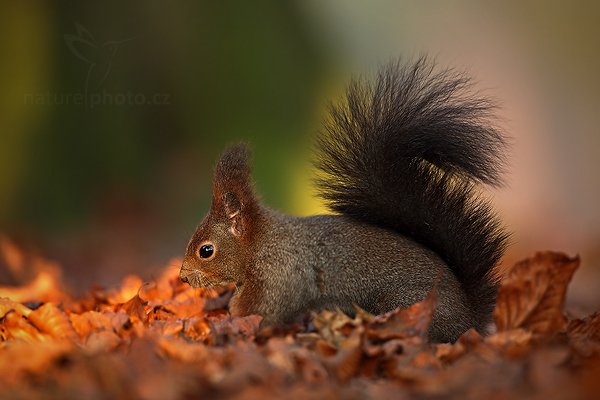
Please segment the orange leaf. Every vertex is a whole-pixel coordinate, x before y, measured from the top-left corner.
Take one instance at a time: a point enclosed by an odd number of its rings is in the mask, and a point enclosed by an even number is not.
[[[148,318],[145,307],[148,302],[144,301],[137,294],[128,301],[124,303],[117,306],[116,311],[122,310],[128,314],[132,319],[136,319],[142,322],[147,322]]]
[[[567,286],[579,264],[579,257],[572,258],[560,253],[544,252],[518,263],[512,268],[504,279],[499,291],[494,317],[498,331],[503,331],[521,328],[527,329],[539,334],[549,334],[563,330],[566,326],[567,321],[563,314],[563,308]]]
[[[353,328],[362,324],[362,319],[360,318],[363,314],[357,315],[357,318],[352,319],[340,310],[332,311],[328,310],[324,310],[315,315],[313,323],[318,330],[322,338],[335,348],[339,348],[346,339],[349,333],[347,328]]]
[[[115,332],[111,331],[102,331],[98,332],[94,332],[90,334],[85,343],[85,349],[89,352],[93,354],[97,353],[101,353],[113,350],[121,344],[122,340]]]
[[[106,330],[118,330],[125,324],[128,319],[128,316],[122,313],[118,313],[106,312],[102,313],[94,311],[90,311],[80,314],[72,314],[69,316],[72,325],[74,329],[80,337],[85,338],[91,333]]]
[[[579,354],[587,357],[600,354],[600,312],[597,312],[583,319],[573,320],[569,322],[567,330],[570,343],[572,347],[576,349]]]
[[[72,343],[65,341],[50,341],[39,343],[32,345],[30,341],[17,341],[1,349],[0,364],[0,387],[2,387],[2,398],[10,398],[9,393],[10,386],[18,383],[24,372],[33,375],[43,376],[51,370],[56,359],[72,351],[73,347]],[[37,396],[33,395],[29,398]]]
[[[507,356],[513,358],[518,358],[524,356],[531,350],[532,333],[533,332],[521,329],[517,329],[513,330],[499,332],[485,338],[485,342]]]
[[[28,343],[43,342],[48,341],[50,337],[42,333],[23,316],[16,312],[8,312],[2,319],[0,326],[0,339],[5,340],[19,340]]]
[[[600,343],[600,312],[597,312],[583,319],[578,319],[570,321],[568,327],[568,333],[570,337],[580,337]]]
[[[406,309],[400,308],[391,311],[381,316],[377,317],[376,321],[368,329],[368,336],[380,340],[385,340],[415,336],[423,337],[428,331],[437,302],[437,292],[433,289],[425,299],[412,305]]]
[[[22,304],[18,303],[6,298],[0,298],[0,319],[10,312],[15,311],[21,315],[27,316],[33,311]]]
[[[212,331],[218,336],[238,336],[242,338],[254,338],[259,328],[262,317],[258,315],[251,315],[243,317],[233,317],[227,316],[224,318],[219,317],[210,319]]]
[[[355,330],[351,335],[351,336],[342,342],[337,353],[331,357],[325,360],[325,364],[336,377],[343,382],[357,375],[359,371],[361,363],[363,359],[363,352],[361,346],[361,333],[359,330]]]
[[[184,323],[184,328],[183,328],[185,336],[195,341],[202,341],[208,338],[211,334],[211,328],[209,324],[205,318],[196,317],[186,320]]]
[[[175,321],[154,321],[150,328],[152,332],[157,333],[162,336],[177,336],[183,331],[184,327],[184,322],[180,320]],[[188,328],[187,322],[186,320],[185,328]]]
[[[60,285],[56,274],[50,269],[46,270],[42,270],[37,273],[32,281],[25,286],[17,287],[0,287],[0,298],[5,297],[17,302],[40,301],[53,301],[60,300],[66,296],[60,291]]]
[[[112,293],[108,297],[109,303],[113,304],[117,304],[124,303],[131,299],[138,294],[144,282],[138,277],[134,275],[128,275],[123,279],[120,290]]]
[[[206,299],[201,297],[190,297],[183,301],[177,302],[169,302],[163,305],[164,308],[175,315],[179,318],[189,318],[202,315],[204,312],[204,307],[206,303]]]
[[[190,363],[195,362],[204,362],[208,359],[210,359],[209,349],[203,344],[199,342],[189,343],[179,338],[171,338],[163,337],[158,340],[158,346],[161,352],[162,353],[172,358]]]
[[[46,303],[30,313],[28,318],[40,331],[48,334],[54,338],[74,338],[76,335],[68,317],[52,303]]]

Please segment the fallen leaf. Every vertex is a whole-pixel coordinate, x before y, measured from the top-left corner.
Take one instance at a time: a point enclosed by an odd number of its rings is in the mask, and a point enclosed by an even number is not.
[[[399,308],[380,316],[368,325],[367,332],[368,337],[372,339],[382,340],[386,340],[402,338],[413,336],[425,337],[429,328],[435,308],[437,304],[437,295],[435,290],[432,290],[425,299],[420,302],[414,304],[407,309]]]
[[[197,317],[188,319],[183,322],[183,334],[188,338],[194,341],[207,341],[212,334],[211,327],[210,323],[203,317]]]
[[[26,317],[15,311],[7,313],[1,320],[0,331],[0,337],[4,341],[13,340],[17,340],[29,343],[43,342],[50,341],[51,337],[41,332],[25,318]]]
[[[520,328],[528,329],[538,334],[549,334],[561,331],[566,327],[567,320],[563,313],[563,308],[567,286],[579,264],[579,257],[572,258],[560,253],[547,252],[538,253],[532,258],[517,263],[504,278],[500,287],[494,317],[498,331],[505,331]]]
[[[597,312],[583,319],[578,319],[570,321],[567,328],[568,338],[572,347],[580,356],[587,357],[591,357],[595,355],[600,355],[600,312]]]
[[[204,307],[206,303],[206,299],[199,297],[190,297],[182,301],[169,301],[162,304],[162,308],[177,316],[179,318],[190,318],[204,314]]]
[[[352,332],[350,336],[342,341],[339,346],[336,354],[329,358],[325,359],[325,364],[335,377],[342,382],[344,382],[357,375],[360,369],[360,365],[363,358],[363,352],[361,347],[362,335],[362,329],[357,329]]]
[[[18,313],[23,316],[27,316],[33,311],[20,303],[11,300],[7,298],[0,298],[0,319],[5,317],[4,316],[8,313],[12,311],[16,311]]]
[[[59,301],[65,297],[64,293],[60,289],[60,285],[57,277],[53,269],[45,269],[38,272],[32,281],[25,286],[17,287],[0,287],[0,298],[8,298],[16,302],[22,303],[36,301],[46,302],[51,301]]]
[[[515,329],[513,330],[500,332],[485,338],[485,343],[495,347],[497,351],[511,358],[517,358],[525,356],[530,352],[533,335],[531,331],[520,329]]]
[[[106,330],[113,328],[109,317],[106,313],[102,313],[94,311],[89,311],[81,314],[72,313],[69,317],[74,329],[79,336],[83,338],[87,337],[92,331]]]
[[[210,318],[211,329],[214,334],[218,336],[226,336],[230,337],[239,336],[243,338],[253,339],[256,335],[258,331],[262,317],[258,315],[249,315],[251,316],[239,317],[233,317],[229,316],[214,318]]]
[[[128,315],[135,320],[145,323],[148,321],[148,315],[146,312],[146,306],[147,302],[143,301],[137,293],[136,295],[126,302],[122,304],[117,305],[114,311],[124,311]]]
[[[348,316],[339,310],[334,311],[324,310],[319,313],[314,315],[314,325],[323,339],[331,344],[334,348],[339,348],[346,339],[348,335],[353,329],[355,327],[362,324],[362,319],[359,318],[353,319]]]
[[[92,332],[87,338],[85,342],[84,347],[90,354],[103,353],[108,352],[113,350],[122,343],[122,339],[115,332],[108,330],[104,330],[102,331]]]
[[[77,299],[64,294],[63,302],[34,300],[25,304],[7,299],[0,299],[0,385],[2,398],[132,398],[136,399],[231,398],[466,398],[596,398],[600,388],[599,314],[570,322],[561,335],[556,335],[553,310],[562,318],[560,295],[550,286],[566,286],[564,267],[548,266],[542,256],[541,265],[530,265],[505,283],[512,302],[500,306],[511,312],[515,304],[528,308],[525,318],[513,313],[507,321],[523,325],[509,330],[507,322],[495,334],[483,336],[473,329],[464,333],[456,343],[429,344],[426,336],[435,306],[434,294],[411,307],[376,316],[359,309],[350,317],[339,311],[322,311],[309,321],[260,329],[261,316],[231,317],[226,308],[232,287],[213,290],[195,289],[179,281],[176,268],[169,266],[153,281],[143,284],[141,278],[130,276],[114,289],[95,288]],[[538,293],[533,282],[543,289]]]
[[[51,368],[55,360],[70,352],[74,349],[73,343],[66,341],[48,341],[46,342],[37,340],[33,342],[29,341],[12,340],[9,345],[2,346],[0,349],[0,383],[3,389],[1,394],[6,395],[5,389],[19,382],[24,374],[34,375],[47,373]]]
[[[158,339],[158,349],[162,354],[187,363],[200,362],[209,358],[209,351],[203,343],[199,342],[190,343],[178,338],[173,338],[163,337]]]
[[[435,346],[436,356],[440,360],[445,363],[453,363],[464,355],[467,351],[465,346],[459,341],[455,343],[440,343]]]
[[[139,294],[140,289],[143,285],[143,281],[138,277],[134,275],[127,275],[123,280],[121,284],[120,289],[109,294],[108,293],[107,299],[110,304],[122,304],[127,302]]]
[[[47,334],[56,339],[62,339],[64,338],[73,340],[76,336],[76,334],[72,326],[68,317],[52,303],[46,303],[29,314],[28,319],[42,332]]]

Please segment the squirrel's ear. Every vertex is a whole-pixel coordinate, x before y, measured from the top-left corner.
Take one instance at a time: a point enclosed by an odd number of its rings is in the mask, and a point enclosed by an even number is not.
[[[242,236],[249,227],[249,225],[252,220],[252,214],[257,208],[257,201],[254,194],[251,178],[250,151],[247,145],[240,143],[232,146],[225,150],[216,166],[213,184],[213,209],[231,222],[230,232],[237,237]]]
[[[242,204],[235,194],[236,193],[228,192],[223,195],[223,208],[226,216],[229,220],[231,224],[229,229],[231,233],[235,236],[240,237],[244,231],[243,227],[242,218]]]

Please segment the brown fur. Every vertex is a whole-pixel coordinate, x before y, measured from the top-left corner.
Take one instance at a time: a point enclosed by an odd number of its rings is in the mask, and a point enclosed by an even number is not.
[[[340,215],[326,215],[298,218],[281,214],[261,204],[253,190],[248,147],[240,143],[228,148],[217,163],[213,183],[213,198],[210,211],[198,227],[187,247],[180,276],[194,287],[207,287],[235,282],[237,289],[229,305],[232,315],[261,314],[265,324],[287,323],[310,310],[337,308],[354,314],[356,305],[372,313],[379,314],[420,301],[435,287],[439,301],[429,332],[432,341],[453,341],[472,326],[484,334],[495,302],[497,283],[494,268],[505,246],[506,237],[490,207],[475,191],[475,182],[497,184],[500,180],[498,165],[502,160],[503,137],[496,130],[483,125],[490,104],[461,94],[467,82],[461,75],[433,75],[422,59],[411,66],[393,65],[382,72],[373,87],[363,87],[357,82],[350,86],[347,103],[332,108],[332,121],[319,139],[321,156],[317,165],[325,173],[318,184],[323,196]],[[205,242],[214,245],[214,255],[209,259],[201,259],[197,251]]]

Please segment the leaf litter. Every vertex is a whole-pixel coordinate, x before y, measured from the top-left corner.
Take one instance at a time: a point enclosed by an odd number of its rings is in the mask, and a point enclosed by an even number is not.
[[[266,398],[421,398],[494,399],[517,398],[547,399],[600,398],[600,312],[581,319],[567,319],[563,308],[568,285],[579,264],[579,259],[547,251],[515,264],[503,280],[494,314],[495,332],[485,337],[470,329],[455,343],[432,344],[427,341],[427,331],[436,303],[435,293],[407,309],[398,309],[377,317],[357,308],[354,317],[335,310],[316,312],[311,320],[282,327],[261,327],[261,316],[231,317],[226,308],[234,288],[194,289],[180,282],[175,268],[168,268],[154,281],[144,282],[137,276],[127,276],[119,287],[111,289],[96,288],[78,299],[65,292],[57,265],[36,259],[37,274],[29,284],[0,287],[0,398],[15,399],[113,398],[117,399]],[[3,245],[6,260],[21,268],[22,259],[13,247]]]

